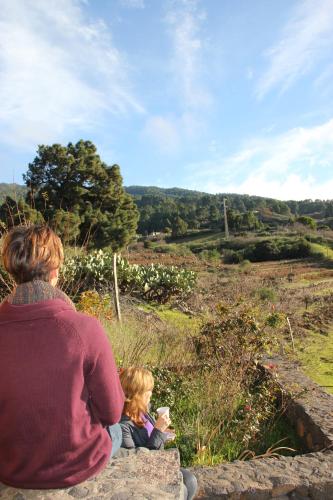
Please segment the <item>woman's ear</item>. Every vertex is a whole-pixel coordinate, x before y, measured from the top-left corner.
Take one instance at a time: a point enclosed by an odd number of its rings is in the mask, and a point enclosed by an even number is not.
[[[59,268],[58,268],[50,271],[49,277],[49,281],[52,286],[56,286],[57,282],[58,282],[59,272]]]

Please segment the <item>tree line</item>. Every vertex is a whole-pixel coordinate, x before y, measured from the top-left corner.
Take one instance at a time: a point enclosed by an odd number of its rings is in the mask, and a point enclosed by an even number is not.
[[[86,244],[96,248],[110,246],[114,251],[126,246],[134,238],[136,233],[144,235],[165,231],[175,237],[182,236],[189,230],[207,229],[219,231],[224,229],[223,199],[226,199],[228,224],[231,231],[254,230],[259,229],[272,220],[277,224],[284,224],[297,220],[310,226],[315,223],[308,215],[314,215],[318,219],[327,219],[331,224],[333,220],[333,200],[323,200],[283,201],[264,197],[235,194],[219,194],[215,195],[178,188],[167,189],[141,186],[124,187],[119,165],[110,166],[103,162],[98,154],[93,142],[81,140],[75,144],[70,143],[66,146],[55,144],[50,146],[44,145],[39,146],[36,157],[28,166],[24,176],[25,186],[0,184],[0,219],[2,230],[6,230],[13,225],[27,221],[35,223],[46,221],[60,234],[66,244]]]

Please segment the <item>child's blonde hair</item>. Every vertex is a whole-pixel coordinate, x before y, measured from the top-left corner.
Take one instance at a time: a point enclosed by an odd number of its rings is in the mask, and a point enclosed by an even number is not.
[[[143,415],[148,412],[147,404],[144,399],[144,394],[148,391],[152,391],[154,386],[154,381],[152,373],[148,370],[144,368],[134,367],[129,367],[120,371],[120,380],[125,396],[125,401],[123,410],[123,414],[127,415],[134,423],[140,427],[144,427]]]

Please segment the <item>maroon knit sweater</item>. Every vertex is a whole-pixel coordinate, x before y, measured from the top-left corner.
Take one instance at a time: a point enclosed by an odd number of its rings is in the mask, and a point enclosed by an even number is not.
[[[37,489],[66,487],[79,483],[96,474],[104,468],[110,458],[111,440],[104,426],[118,422],[122,411],[124,398],[111,349],[103,328],[97,320],[77,312],[68,304],[59,298],[25,305],[13,305],[6,302],[0,306],[0,482],[16,487]]]

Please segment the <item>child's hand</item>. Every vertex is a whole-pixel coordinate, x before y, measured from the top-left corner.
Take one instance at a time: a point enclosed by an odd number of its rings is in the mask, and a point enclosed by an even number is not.
[[[155,428],[161,431],[161,432],[165,432],[171,423],[171,421],[169,415],[166,413],[159,415],[155,423]]]

